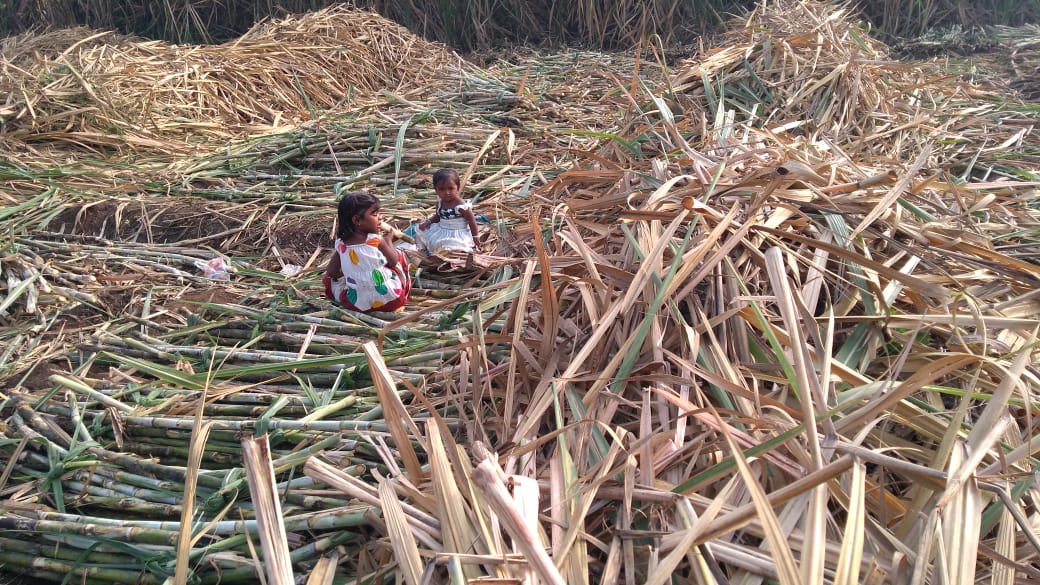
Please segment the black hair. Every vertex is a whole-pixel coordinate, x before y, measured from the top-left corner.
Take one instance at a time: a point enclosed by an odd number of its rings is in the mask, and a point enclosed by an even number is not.
[[[433,184],[436,189],[437,185],[446,180],[450,180],[457,186],[461,187],[460,178],[457,172],[453,169],[440,169],[433,174]]]
[[[355,227],[352,219],[363,214],[373,206],[379,206],[380,202],[378,198],[366,192],[345,193],[338,203],[337,220],[338,225],[336,234],[339,239],[344,240],[355,233]]]

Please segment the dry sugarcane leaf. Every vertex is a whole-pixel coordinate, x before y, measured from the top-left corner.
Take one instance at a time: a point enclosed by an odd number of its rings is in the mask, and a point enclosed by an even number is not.
[[[405,517],[396,493],[389,480],[382,480],[378,487],[380,505],[385,519],[388,535],[391,541],[398,568],[402,573],[404,582],[410,585],[421,585],[422,581],[423,567],[419,549],[411,528]]]
[[[421,468],[418,458],[411,444],[410,436],[420,436],[416,425],[408,413],[397,392],[396,387],[381,355],[376,348],[375,342],[366,342],[362,347],[372,373],[374,383],[384,409],[385,416],[396,446],[404,462],[405,468],[410,478],[413,483],[421,483],[425,475]]]
[[[295,583],[280,500],[270,454],[270,449],[267,434],[257,438],[247,438],[242,441],[244,464],[251,496],[255,506],[263,556],[263,564],[267,577],[267,582],[273,585],[290,585]]]

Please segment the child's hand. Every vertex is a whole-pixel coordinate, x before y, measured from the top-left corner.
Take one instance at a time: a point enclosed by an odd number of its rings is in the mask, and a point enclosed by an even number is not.
[[[425,221],[421,222],[418,227],[421,230],[428,230],[431,224],[428,219]]]

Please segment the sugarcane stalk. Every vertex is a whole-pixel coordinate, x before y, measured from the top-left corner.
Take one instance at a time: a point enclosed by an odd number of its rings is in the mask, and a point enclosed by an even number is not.
[[[339,499],[332,497],[321,495],[314,495],[302,493],[291,492],[282,496],[287,504],[291,504],[296,507],[307,509],[317,509],[322,510],[342,507],[348,505],[349,501],[345,499]]]
[[[375,507],[381,504],[374,488],[316,458],[310,458],[304,466],[304,473],[318,481],[342,491],[348,495]],[[402,507],[409,519],[410,525],[421,529],[435,536],[439,534],[440,528],[440,522],[434,517],[406,503],[402,503]]]
[[[137,500],[120,496],[85,495],[81,494],[75,495],[66,493],[66,498],[70,498],[65,505],[71,508],[101,508],[112,511],[129,512],[156,517],[176,517],[180,515],[182,507]]]
[[[42,511],[36,511],[37,519],[14,516],[0,516],[9,519],[9,524],[20,521],[19,526],[30,526],[38,522],[41,529],[37,531],[47,535],[62,534],[75,535],[83,537],[131,534],[127,539],[113,539],[146,544],[165,544],[160,539],[175,536],[181,529],[181,522],[172,520],[150,520],[120,519]],[[339,508],[286,516],[284,520],[287,532],[337,530],[368,525],[365,514],[378,508],[368,505],[350,504]],[[217,538],[247,533],[257,535],[259,529],[254,519],[242,520],[223,520],[207,524],[207,534]],[[147,537],[134,539],[138,531]],[[31,532],[36,528],[22,528]],[[71,530],[70,526],[80,526]]]
[[[339,412],[344,409],[354,406],[357,402],[357,395],[351,394],[333,403],[323,406],[317,408],[302,418],[301,421],[310,421],[321,420]]]
[[[40,445],[50,444],[60,455],[66,455],[70,439],[59,427],[55,428],[46,424],[42,417],[18,401],[21,396],[13,391],[9,397],[15,402],[17,411],[10,419],[22,436],[30,439]]]
[[[290,551],[290,560],[293,564],[310,560],[322,553],[346,542],[353,538],[357,538],[355,534],[348,532],[341,532],[335,535],[321,538],[309,544]],[[208,573],[202,577],[202,583],[206,585],[255,579],[255,573],[250,569],[242,569],[223,572],[219,574]]]
[[[176,534],[165,530],[116,526],[90,525],[48,520],[37,520],[8,515],[0,515],[0,528],[17,531],[24,531],[45,534],[53,533],[62,534],[66,533],[84,536],[91,536],[102,537],[125,542],[172,546],[176,541]]]
[[[216,455],[241,455],[240,447],[237,443],[224,442],[213,439],[207,442],[206,447],[206,452]],[[173,439],[161,437],[151,437],[148,443],[152,445],[159,446],[179,447],[185,444],[182,438],[175,438]]]
[[[94,399],[105,406],[117,409],[121,412],[132,412],[133,408],[107,395],[97,391],[88,385],[79,380],[77,380],[61,375],[55,374],[47,378],[54,384],[68,388]]]
[[[0,537],[0,550],[17,552],[32,556],[46,557],[61,561],[79,561],[94,564],[121,565],[125,566],[135,564],[140,561],[129,555],[102,551],[100,546],[85,555],[81,547],[63,546],[50,542],[41,543],[39,538],[30,541],[8,536]],[[97,541],[91,541],[91,546],[97,546]],[[48,541],[54,539],[48,537]]]
[[[378,432],[388,432],[385,423],[369,421],[355,421],[351,420],[331,421],[306,421],[273,419],[267,422],[268,428],[273,429],[300,431],[331,432],[355,431]],[[129,416],[125,418],[124,423],[131,426],[137,425],[158,428],[190,429],[192,425],[191,419],[172,417],[148,416]],[[256,421],[248,420],[217,420],[213,422],[214,430],[245,432],[252,432],[256,426]]]
[[[489,459],[484,459],[474,471],[472,478],[475,485],[484,494],[491,509],[510,535],[515,546],[520,549],[543,581],[552,585],[564,585],[565,581],[542,544],[537,533],[532,531],[531,525],[512,499],[501,479],[502,473],[495,463]]]
[[[128,451],[141,455],[150,455],[159,457],[169,463],[176,463],[181,467],[185,467],[188,457],[189,448],[149,443],[143,443],[135,441],[125,440],[124,445]],[[208,450],[203,456],[203,461],[225,468],[238,467],[241,463],[241,456],[227,453],[215,453]]]
[[[124,490],[144,489],[167,495],[179,493],[181,489],[181,484],[165,480],[143,476],[105,466],[93,466],[89,468],[76,471],[71,477],[82,482],[92,481],[96,478],[103,478],[102,485],[114,490],[113,486],[122,486],[122,493],[128,493]],[[46,471],[49,466],[48,459],[36,453],[29,452],[25,454],[27,462],[35,463],[41,467],[38,468]],[[136,495],[132,493],[127,495]]]
[[[459,355],[459,350],[453,349],[447,349],[443,350],[426,352],[392,359],[386,361],[386,365],[395,367],[429,363],[439,364],[452,359]],[[441,369],[441,367],[437,367],[434,369]]]
[[[182,499],[173,494],[159,493],[152,490],[148,490],[115,484],[111,487],[99,486],[77,480],[68,479],[63,483],[67,489],[80,494],[111,498],[119,498],[172,506],[182,504]]]
[[[77,577],[76,582],[80,583],[80,578],[89,583],[133,583],[143,585],[158,585],[162,584],[162,579],[145,572],[143,565],[141,571],[122,570],[68,562],[37,556],[32,556],[10,551],[0,551],[0,563],[31,570],[32,575],[40,574],[59,575],[64,576],[73,574]],[[55,580],[61,583],[65,579],[61,577]]]
[[[265,568],[269,582],[273,585],[295,585],[285,526],[283,522],[281,506],[277,491],[268,439],[265,434],[258,438],[245,438],[241,445],[251,498],[254,503]]]
[[[51,287],[54,294],[65,297],[65,298],[93,305],[101,304],[99,300],[94,294],[85,293],[75,289],[56,285],[52,285]]]
[[[16,403],[18,412],[10,417],[23,436],[46,437],[55,441],[54,447],[63,455],[68,453],[67,447],[71,438],[67,436],[61,437],[57,435],[55,429],[47,425],[42,417],[26,405],[19,392],[11,392],[10,399]],[[144,474],[152,474],[167,479],[172,479],[184,483],[184,469],[139,459],[120,453],[115,453],[99,447],[90,447],[85,451],[105,461],[125,467],[133,472]],[[207,487],[219,487],[224,483],[217,478],[200,478],[200,482],[206,481]],[[33,428],[25,424],[26,417]],[[32,429],[42,429],[39,434]]]
[[[16,262],[20,265],[21,276],[24,281],[29,283],[26,293],[26,301],[24,311],[27,314],[35,314],[37,309],[37,304],[39,296],[39,291],[36,283],[38,282],[49,289],[39,272],[22,262]]]

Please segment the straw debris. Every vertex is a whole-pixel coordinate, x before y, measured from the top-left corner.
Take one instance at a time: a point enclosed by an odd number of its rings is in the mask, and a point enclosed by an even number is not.
[[[1040,327],[1036,106],[1003,88],[929,62],[896,61],[839,6],[790,0],[729,23],[729,48],[708,46],[676,67],[642,56],[518,53],[487,66],[444,67],[444,84],[411,94],[377,83],[367,101],[327,103],[316,118],[229,142],[221,132],[195,134],[97,133],[97,157],[83,158],[78,130],[51,130],[80,145],[26,141],[36,130],[18,121],[0,135],[29,149],[0,161],[3,245],[0,255],[0,460],[0,564],[49,580],[160,583],[190,574],[201,583],[257,582],[264,534],[284,534],[283,572],[322,582],[394,578],[407,582],[781,582],[924,582],[940,570],[951,583],[1032,578],[1040,543],[1033,535],[1037,337]],[[435,198],[428,176],[440,166],[458,169],[481,215],[485,255],[460,272],[417,269],[412,302],[401,313],[352,313],[322,299],[320,280],[340,193],[363,189],[379,194],[391,223],[400,228],[431,212]],[[282,531],[249,495],[256,459],[242,449],[245,437],[266,437]],[[120,156],[144,135],[169,146],[132,161]],[[199,267],[216,256],[226,261],[228,281],[208,279]],[[324,38],[323,19],[303,20],[294,39]],[[183,67],[184,52],[152,56],[156,69]],[[214,78],[211,91],[234,91],[234,78]],[[262,108],[238,119],[271,124]]]
[[[171,144],[162,138],[191,136],[218,140],[293,124],[319,116],[321,112],[367,100],[380,91],[405,92],[438,84],[461,60],[444,46],[424,41],[400,26],[370,12],[338,5],[316,12],[259,24],[237,40],[216,46],[170,45],[159,41],[140,41],[82,29],[54,32],[39,38],[28,35],[6,41],[0,88],[9,99],[2,109],[5,139],[28,142],[68,141],[68,146],[113,148],[104,138],[115,131],[125,134],[125,146],[148,150],[164,149]]]

